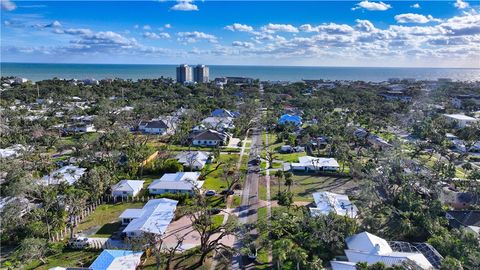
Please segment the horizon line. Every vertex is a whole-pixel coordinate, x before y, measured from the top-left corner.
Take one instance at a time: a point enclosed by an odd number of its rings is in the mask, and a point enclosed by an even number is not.
[[[183,64],[191,65],[195,65],[202,64],[208,66],[223,66],[258,67],[277,67],[284,68],[282,67],[313,68],[387,68],[422,69],[480,69],[480,67],[443,67],[421,66],[418,67],[414,66],[404,67],[406,66],[325,66],[303,65],[278,65],[244,64],[207,64],[203,63],[189,64],[184,62],[182,63],[117,63],[82,63],[50,62],[22,62],[0,61],[0,65],[7,64],[48,64],[71,65],[122,65],[143,66],[177,66]]]

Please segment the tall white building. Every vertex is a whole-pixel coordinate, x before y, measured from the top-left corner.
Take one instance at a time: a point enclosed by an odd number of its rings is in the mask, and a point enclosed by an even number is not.
[[[193,80],[192,68],[184,63],[176,68],[176,78],[177,82],[182,83],[188,82],[192,82]]]
[[[205,83],[209,82],[209,67],[204,65],[196,65],[198,66],[194,67],[193,73],[194,81],[198,83]]]

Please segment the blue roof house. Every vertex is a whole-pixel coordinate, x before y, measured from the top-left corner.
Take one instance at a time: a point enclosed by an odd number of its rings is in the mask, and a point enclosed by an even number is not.
[[[303,125],[302,124],[302,117],[295,115],[285,114],[281,116],[278,121],[278,124],[284,124],[286,125],[291,124],[297,126]]]
[[[106,249],[102,251],[102,252],[92,264],[89,269],[96,270],[135,270],[140,263],[143,253],[142,251],[120,250],[112,250]]]

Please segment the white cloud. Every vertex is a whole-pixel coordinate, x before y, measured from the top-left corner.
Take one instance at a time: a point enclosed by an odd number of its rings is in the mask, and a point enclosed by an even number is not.
[[[191,3],[194,1],[190,0],[181,0],[176,2],[179,2],[170,8],[172,9],[170,10],[183,11],[197,11],[199,10],[197,5]]]
[[[376,30],[375,26],[368,20],[362,20],[358,19],[354,22],[358,23],[354,26],[359,30],[365,32],[371,32]]]
[[[316,26],[313,26],[309,24],[305,24],[300,26],[299,29],[304,32],[315,32],[319,33],[322,32],[332,34],[344,34],[351,33],[354,29],[350,26],[345,24],[327,23],[329,24],[324,24]]]
[[[367,0],[365,0],[355,5],[357,6],[351,9],[354,10],[362,8],[372,11],[383,11],[387,10],[391,8],[391,5],[387,4],[383,2],[371,2]]]
[[[163,32],[156,34],[158,33],[150,32],[144,32],[143,35],[144,38],[155,39],[166,39],[170,38],[170,35],[167,33]]]
[[[1,2],[1,10],[11,11],[16,9],[16,4],[10,0],[0,0]]]
[[[168,23],[164,25],[164,28],[168,29],[172,27],[171,24]]]
[[[439,20],[434,18],[430,15],[425,16],[425,15],[411,13],[407,13],[405,14],[401,14],[394,16],[395,20],[399,23],[417,23],[422,24],[430,22],[441,22],[440,18]]]
[[[232,31],[249,32],[253,32],[253,27],[245,24],[235,23],[234,24],[225,26],[224,29]]]
[[[195,43],[201,40],[205,40],[211,43],[216,43],[218,42],[217,38],[213,35],[202,32],[196,31],[192,31],[194,32],[181,32],[177,33],[178,38],[179,36],[179,41],[190,43]]]
[[[297,28],[290,24],[275,24],[269,23],[269,24],[262,27],[262,31],[269,33],[282,32],[296,33],[300,31]]]
[[[412,5],[409,7],[417,9],[421,8],[421,7],[419,3],[416,3]]]
[[[234,41],[233,43],[232,41],[232,46],[237,47],[249,48],[253,48],[254,46],[254,44],[250,42]]]
[[[151,30],[151,26],[149,25],[144,25],[143,28],[143,30]]]
[[[455,7],[459,9],[464,9],[468,7],[469,7],[469,3],[466,2],[462,0],[456,0],[456,2],[454,4]]]

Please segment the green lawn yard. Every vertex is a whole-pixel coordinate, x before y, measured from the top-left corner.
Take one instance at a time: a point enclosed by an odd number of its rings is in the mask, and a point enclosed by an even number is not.
[[[96,251],[84,250],[65,250],[61,253],[56,255],[50,256],[46,258],[46,264],[42,264],[40,261],[36,261],[29,264],[24,269],[46,270],[55,267],[59,266],[66,267],[87,267],[91,265],[91,264],[101,252],[101,250]]]
[[[325,176],[307,175],[293,175],[294,184],[291,188],[291,191],[294,195],[294,201],[313,201],[312,193],[322,191],[327,191],[334,192],[342,194],[349,190],[349,189],[356,188],[358,184],[353,180],[348,177]],[[271,177],[272,180],[271,185],[271,193],[273,197],[278,191],[278,186],[276,177]],[[280,184],[281,191],[286,189],[286,188],[282,180]]]
[[[143,202],[130,202],[126,203],[106,204],[98,206],[94,212],[75,228],[75,232],[84,231],[94,231],[98,230],[99,231],[91,233],[94,235],[98,233],[97,237],[103,236],[104,237],[110,236],[119,226],[118,222],[118,218],[122,212],[126,209],[131,208],[142,208],[144,204]]]

